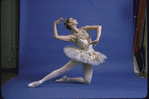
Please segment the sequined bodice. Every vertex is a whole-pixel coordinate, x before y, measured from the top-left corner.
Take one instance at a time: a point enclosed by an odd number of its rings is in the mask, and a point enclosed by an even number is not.
[[[86,40],[90,37],[89,35],[85,30],[81,28],[82,32],[80,33],[73,34],[76,36],[81,39]]]
[[[92,45],[90,45],[88,44],[92,41],[89,34],[82,28],[81,27],[82,31],[81,33],[77,33],[73,35],[77,36],[77,45],[82,49],[90,51],[93,51]]]

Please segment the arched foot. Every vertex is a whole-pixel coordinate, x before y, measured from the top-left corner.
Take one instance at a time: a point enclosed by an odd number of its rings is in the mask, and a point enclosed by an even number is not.
[[[34,82],[33,82],[29,84],[28,83],[28,87],[36,87],[40,85],[42,83],[40,81],[36,81]]]

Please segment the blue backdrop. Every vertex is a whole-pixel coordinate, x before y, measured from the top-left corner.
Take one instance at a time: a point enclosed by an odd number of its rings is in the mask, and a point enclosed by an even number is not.
[[[133,38],[134,34],[133,21],[133,0],[20,0],[20,48],[19,75],[2,86],[3,90],[3,96],[7,98],[11,97],[15,97],[34,98],[48,98],[52,97],[57,98],[59,97],[64,98],[82,98],[86,97],[91,98],[95,97],[102,98],[110,98],[123,97],[128,98],[141,97],[145,97],[147,92],[147,80],[139,77],[134,74],[133,69],[132,55],[133,47]],[[77,19],[79,23],[78,28],[87,25],[102,25],[102,30],[100,40],[96,47],[94,49],[106,55],[108,59],[104,63],[99,66],[94,66],[94,72],[92,82],[90,85],[76,84],[64,84],[54,83],[55,79],[62,77],[63,75],[46,82],[42,85],[36,88],[27,88],[27,84],[33,81],[38,80],[42,78],[54,70],[59,68],[66,64],[70,60],[63,52],[63,48],[68,45],[75,45],[71,42],[66,42],[57,40],[53,38],[53,22],[61,17],[66,18],[71,17]],[[72,77],[83,76],[82,69],[81,65],[76,68],[66,73],[67,77]],[[67,30],[62,24],[58,24],[57,27],[59,35],[70,35],[71,31]],[[96,38],[96,31],[88,31],[94,41]],[[15,88],[12,89],[12,87],[15,83]],[[9,89],[13,92],[8,92]]]
[[[70,60],[63,52],[63,47],[67,45],[72,45],[72,42],[65,42],[57,40],[53,38],[53,22],[61,17],[66,18],[72,17],[78,20],[79,24],[78,27],[81,27],[85,25],[102,25],[102,33],[101,38],[98,44],[94,49],[108,56],[108,60],[107,58],[106,63],[118,63],[116,62],[123,63],[132,62],[132,57],[133,35],[134,35],[133,28],[133,1],[131,0],[103,0],[55,0],[57,1],[49,0],[38,1],[30,0],[26,0],[21,2],[20,17],[20,69],[24,69],[35,68],[41,69],[48,68],[48,69],[59,68]],[[59,35],[70,35],[72,31],[69,31],[61,24],[57,26]],[[125,67],[121,65],[117,67],[112,66],[108,67],[104,63],[104,67],[107,67],[108,71],[111,71],[111,68],[118,68],[122,71],[126,71],[124,69],[132,71],[132,66]],[[90,31],[89,33],[94,41],[96,37],[96,31]],[[50,63],[60,63],[60,66],[51,66]]]

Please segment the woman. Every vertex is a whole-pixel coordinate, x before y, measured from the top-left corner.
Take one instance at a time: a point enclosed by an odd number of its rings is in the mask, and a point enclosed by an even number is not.
[[[55,25],[62,23],[59,21],[64,20],[61,16],[61,18],[54,22],[53,31],[54,35],[54,39],[55,38],[59,40],[66,41],[71,41],[80,47],[81,48],[79,48],[72,46],[68,46],[64,48],[64,52],[71,60],[65,65],[59,69],[58,69],[54,71],[48,75],[46,76],[42,79],[38,81],[28,84],[28,87],[34,87],[38,86],[44,82],[51,79],[56,77],[76,67],[82,63],[82,65],[84,77],[70,78],[69,78],[66,76],[64,76],[60,79],[56,80],[56,82],[65,83],[70,82],[75,83],[90,84],[92,78],[93,70],[93,65],[99,65],[99,64],[104,62],[104,58],[105,60],[107,57],[99,52],[95,51],[92,46],[93,43],[96,47],[97,42],[98,43],[101,33],[101,28],[103,28],[99,25],[87,26],[85,26],[81,28],[77,28],[78,23],[76,19],[70,18],[69,18],[64,21],[64,25],[67,29],[72,31],[72,35],[64,36],[62,36],[58,35],[57,30],[57,26]],[[96,40],[92,41],[91,38],[87,32],[90,30],[97,30],[97,36]]]

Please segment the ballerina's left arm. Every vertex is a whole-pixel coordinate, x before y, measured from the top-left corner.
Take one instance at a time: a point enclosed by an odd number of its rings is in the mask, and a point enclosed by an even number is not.
[[[83,27],[86,31],[91,30],[97,30],[97,35],[96,40],[93,41],[88,44],[91,45],[89,44],[94,44],[94,46],[96,46],[99,40],[100,39],[102,26],[98,25],[94,25],[92,26],[85,26]]]

